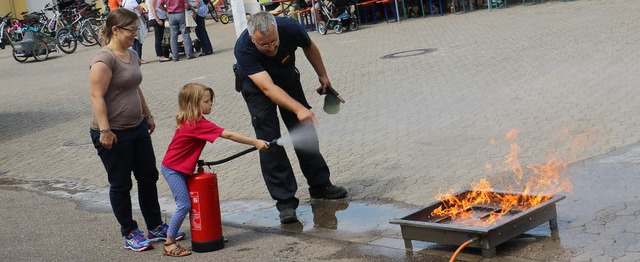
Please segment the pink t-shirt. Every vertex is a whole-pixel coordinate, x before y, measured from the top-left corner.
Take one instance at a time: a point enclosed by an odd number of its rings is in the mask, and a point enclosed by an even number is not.
[[[221,135],[224,129],[207,120],[203,116],[194,124],[181,123],[180,128],[175,131],[174,136],[167,149],[166,154],[162,162],[163,165],[174,170],[187,174],[192,174],[195,170],[199,156],[202,152],[207,141],[212,142]]]
[[[166,11],[169,13],[173,13],[184,12],[185,10],[185,5],[188,4],[188,0],[159,0],[158,5],[159,6],[166,5]]]

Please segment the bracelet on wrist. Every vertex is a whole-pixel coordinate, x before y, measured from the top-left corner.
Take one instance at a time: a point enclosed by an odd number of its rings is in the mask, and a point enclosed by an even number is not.
[[[105,128],[107,129],[102,129],[101,128],[100,133],[104,133],[111,132],[111,129],[109,128]]]

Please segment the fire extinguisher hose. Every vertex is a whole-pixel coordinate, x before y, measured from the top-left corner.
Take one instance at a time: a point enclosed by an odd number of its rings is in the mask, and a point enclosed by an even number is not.
[[[245,150],[225,158],[220,160],[215,161],[205,162],[204,160],[200,160],[198,161],[198,165],[199,167],[215,165],[221,164],[229,161],[249,153],[257,150],[257,148],[256,147],[252,147]],[[279,146],[278,142],[277,144],[277,139],[274,139],[274,140],[268,143],[268,147],[274,146]]]
[[[252,147],[228,157],[220,160],[215,161],[205,162],[202,160],[199,161],[198,165],[201,166],[207,165],[208,166],[212,165],[216,165],[224,163],[229,161],[246,154],[254,151],[258,149],[254,147]]]

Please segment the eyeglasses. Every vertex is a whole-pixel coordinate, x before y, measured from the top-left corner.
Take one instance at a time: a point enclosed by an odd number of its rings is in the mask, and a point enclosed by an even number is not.
[[[260,44],[254,39],[252,39],[257,48],[262,49],[269,49],[269,48],[278,46],[279,42],[279,40],[276,40],[268,44]]]
[[[118,25],[118,28],[123,29],[128,31],[132,34],[134,34],[138,32],[138,28],[136,27],[132,28],[120,27]]]

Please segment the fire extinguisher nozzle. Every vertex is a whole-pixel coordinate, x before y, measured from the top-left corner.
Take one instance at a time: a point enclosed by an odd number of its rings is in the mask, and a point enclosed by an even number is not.
[[[268,143],[269,148],[270,147],[275,146],[280,146],[282,145],[278,144],[278,139],[273,139],[272,141]]]

